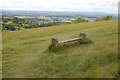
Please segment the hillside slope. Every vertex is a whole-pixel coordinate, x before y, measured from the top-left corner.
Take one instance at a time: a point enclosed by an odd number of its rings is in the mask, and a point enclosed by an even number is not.
[[[54,78],[113,78],[117,76],[118,66],[118,25],[117,20],[112,20],[114,21],[108,21],[92,22],[84,23],[72,24],[55,26],[49,27],[32,29],[16,31],[9,31],[3,32],[3,78]],[[70,48],[63,53],[45,53],[46,49],[47,49],[51,42],[51,38],[56,38],[59,40],[64,40],[78,37],[78,36],[80,32],[84,32],[88,34],[93,43],[89,44],[82,44],[82,45]]]

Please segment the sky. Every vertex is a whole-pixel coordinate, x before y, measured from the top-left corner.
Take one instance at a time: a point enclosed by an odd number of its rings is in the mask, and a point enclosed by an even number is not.
[[[87,12],[98,12],[113,13],[118,13],[118,4],[119,0],[0,0],[0,10],[32,10],[47,11],[72,11]]]

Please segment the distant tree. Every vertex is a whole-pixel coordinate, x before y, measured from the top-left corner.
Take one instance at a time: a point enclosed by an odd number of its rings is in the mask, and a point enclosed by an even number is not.
[[[13,27],[9,27],[8,29],[14,31],[16,30],[16,28],[12,26]]]
[[[102,20],[109,20],[113,17],[110,15],[103,17]]]
[[[8,21],[4,19],[2,21],[5,23],[9,22]]]
[[[3,24],[1,25],[5,28],[2,29],[13,30],[13,31],[17,29],[11,24]]]
[[[78,17],[75,21],[75,23],[86,22],[86,20],[82,18]]]

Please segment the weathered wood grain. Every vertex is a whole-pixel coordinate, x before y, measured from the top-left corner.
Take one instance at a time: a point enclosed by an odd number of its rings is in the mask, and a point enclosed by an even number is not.
[[[62,44],[75,41],[80,40],[80,38],[73,38],[75,39],[71,39],[63,41],[59,41],[58,44]]]

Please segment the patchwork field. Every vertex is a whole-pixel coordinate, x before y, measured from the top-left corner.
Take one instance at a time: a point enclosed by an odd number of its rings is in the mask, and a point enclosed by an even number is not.
[[[113,78],[117,76],[118,70],[118,22],[117,20],[113,20],[111,21],[107,21],[89,22],[72,24],[68,24],[56,26],[40,28],[31,29],[16,31],[4,31],[2,37],[3,48],[2,55],[3,61],[2,59],[3,74],[3,78]],[[61,53],[47,52],[45,52],[50,44],[51,42],[51,38],[56,38],[60,40],[60,41],[68,39],[76,38],[78,37],[80,32],[84,32],[88,34],[89,35],[88,37],[92,40],[92,44],[82,44],[78,46],[74,47],[72,47]]]

